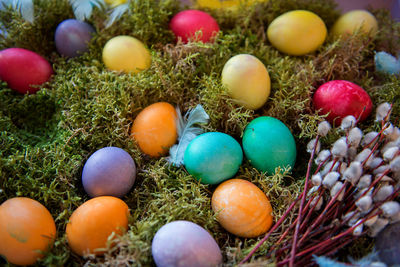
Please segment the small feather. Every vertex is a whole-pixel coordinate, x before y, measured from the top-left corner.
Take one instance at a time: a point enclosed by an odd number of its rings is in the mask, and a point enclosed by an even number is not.
[[[123,14],[127,12],[129,8],[129,1],[128,3],[119,5],[113,8],[109,17],[106,24],[106,28],[110,27],[115,21],[121,18]]]
[[[327,257],[323,256],[317,256],[313,255],[314,259],[315,262],[321,267],[348,267],[348,264],[341,263]]]
[[[75,17],[79,20],[84,21],[85,19],[89,19],[92,14],[93,8],[93,6],[100,8],[105,5],[104,0],[70,0]]]
[[[170,163],[179,168],[183,163],[184,153],[187,147],[192,140],[200,134],[203,133],[203,129],[198,127],[194,127],[194,125],[199,124],[204,124],[209,122],[209,116],[201,105],[197,105],[194,109],[190,110],[186,113],[183,119],[178,107],[177,109],[178,119],[178,144],[171,147],[170,151],[170,155],[167,159]]]
[[[33,23],[34,19],[34,9],[33,0],[0,0],[0,10],[2,10],[5,8],[11,7],[16,11],[27,21],[31,23]]]
[[[375,66],[377,71],[389,74],[400,74],[400,63],[398,59],[397,59],[393,56],[383,51],[382,51],[375,54]]]

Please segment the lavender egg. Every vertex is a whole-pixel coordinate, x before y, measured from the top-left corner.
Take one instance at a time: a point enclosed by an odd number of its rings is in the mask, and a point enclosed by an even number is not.
[[[117,147],[106,147],[98,150],[90,156],[84,166],[82,174],[82,181],[84,189],[91,197],[106,196],[122,197],[129,192],[133,185],[136,177],[136,168],[133,158],[124,150]]]
[[[57,50],[61,55],[68,57],[75,57],[87,51],[88,51],[88,44],[91,39],[93,34],[95,30],[92,26],[85,22],[73,19],[69,19],[60,23],[57,28],[55,34],[55,42]]]
[[[158,267],[181,267],[196,267],[219,266],[222,262],[222,255],[219,246],[210,234],[202,227],[192,222],[186,221],[174,221],[163,226],[158,230],[152,241],[152,253],[154,261]]]

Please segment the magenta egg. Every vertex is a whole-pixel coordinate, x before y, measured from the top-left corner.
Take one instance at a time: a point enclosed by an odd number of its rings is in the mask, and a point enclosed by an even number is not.
[[[84,189],[91,197],[106,196],[122,197],[129,192],[133,185],[136,177],[136,168],[133,158],[124,150],[117,147],[105,147],[98,150],[90,156],[84,166],[82,174],[82,181]]]
[[[92,26],[85,22],[74,19],[69,19],[60,23],[57,28],[55,34],[55,42],[57,50],[61,55],[68,57],[75,57],[80,55],[88,50],[88,44],[91,39],[93,34],[95,30]]]
[[[176,36],[177,41],[180,37],[185,44],[190,40],[194,40],[196,37],[196,41],[208,42],[212,42],[214,37],[216,36],[219,31],[219,27],[217,22],[212,16],[205,12],[198,10],[185,10],[178,13],[174,16],[170,22],[170,28]],[[197,35],[195,34],[200,31],[202,32]]]
[[[37,92],[40,88],[39,86],[48,81],[53,73],[52,67],[47,60],[38,54],[29,50],[21,48],[9,48],[0,51],[0,80],[6,81],[10,88],[23,94],[28,93],[32,94]]]
[[[335,120],[336,124],[340,124],[342,119],[348,115],[352,115],[356,118],[360,117],[360,121],[365,120],[370,114],[372,110],[372,102],[370,97],[364,89],[357,85],[351,82],[343,80],[333,80],[322,85],[317,89],[313,97],[314,106],[316,110],[320,110],[320,114],[328,114],[327,119],[331,123]]]
[[[200,226],[190,221],[173,221],[161,227],[157,232],[152,241],[152,253],[154,261],[158,267],[166,267],[170,266],[181,267],[205,267],[220,266],[222,262],[222,255],[219,246],[209,232]]]

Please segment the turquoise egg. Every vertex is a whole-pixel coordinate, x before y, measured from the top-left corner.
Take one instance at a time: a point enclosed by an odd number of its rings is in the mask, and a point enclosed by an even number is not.
[[[252,165],[258,170],[262,172],[266,172],[269,174],[274,174],[277,167],[283,168],[289,166],[293,168],[296,158],[296,146],[294,138],[287,126],[279,120],[272,117],[262,116],[251,121],[247,126],[244,132],[242,143],[244,152],[246,157]]]
[[[200,135],[190,142],[184,154],[184,165],[189,173],[202,183],[207,184],[217,184],[234,176],[237,172],[243,160],[243,153],[240,144],[232,137],[226,134],[218,132],[208,132]]]

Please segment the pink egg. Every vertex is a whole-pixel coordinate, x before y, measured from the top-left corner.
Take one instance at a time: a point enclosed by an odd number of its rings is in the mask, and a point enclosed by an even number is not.
[[[48,81],[53,73],[52,67],[47,60],[38,54],[29,50],[18,48],[8,48],[0,51],[0,80],[6,81],[10,88],[23,94],[28,93],[32,94],[35,93],[40,89],[40,85]]]
[[[314,106],[316,110],[320,110],[321,114],[329,114],[326,119],[331,122],[335,121],[336,124],[340,124],[342,119],[348,115],[352,115],[356,118],[360,117],[360,121],[364,120],[368,117],[372,110],[372,102],[369,96],[365,90],[359,86],[351,82],[343,80],[333,80],[322,85],[318,88],[313,97]]]
[[[178,40],[180,37],[185,44],[190,40],[193,40],[197,37],[196,41],[208,42],[212,42],[214,37],[216,36],[219,31],[219,27],[217,22],[212,16],[205,12],[197,10],[186,10],[178,13],[174,16],[170,22],[170,28],[173,32]],[[196,37],[196,32],[200,31],[202,32]]]

